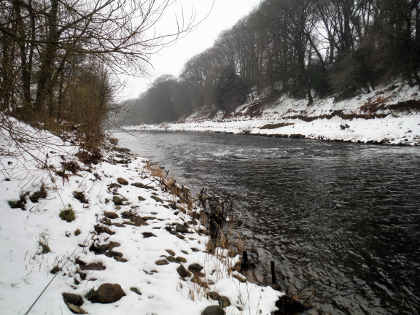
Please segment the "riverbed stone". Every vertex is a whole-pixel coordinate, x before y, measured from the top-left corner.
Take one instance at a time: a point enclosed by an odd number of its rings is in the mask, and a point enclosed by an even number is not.
[[[119,177],[118,179],[117,177],[117,182],[121,185],[128,185],[128,181],[126,179]]]
[[[155,264],[160,266],[164,265],[168,265],[170,263],[165,259],[160,259],[162,260],[157,260],[155,263]]]
[[[109,235],[112,235],[116,233],[107,227],[98,224],[94,226],[94,228],[97,234],[100,234],[105,233]]]
[[[166,251],[169,255],[174,256],[177,254],[172,250],[170,249],[166,249]]]
[[[84,309],[79,306],[69,303],[66,303],[67,306],[72,313],[77,314],[88,314]]]
[[[178,256],[175,258],[176,262],[181,263],[186,263],[187,261],[187,259],[181,256]]]
[[[115,219],[119,218],[119,215],[117,213],[109,211],[105,211],[104,214],[105,217],[109,219]]]
[[[142,233],[144,238],[157,237],[156,235],[150,232],[144,232]]]
[[[97,290],[93,290],[93,288],[86,296],[86,298],[93,303],[100,303],[105,304],[112,303],[116,302],[126,295],[119,284],[115,284],[105,283],[100,286]]]
[[[79,306],[83,305],[83,300],[82,296],[78,295],[79,294],[68,293],[64,292],[63,294],[62,292],[62,296],[65,303],[69,303],[74,305]]]
[[[200,264],[196,263],[195,263],[188,265],[188,270],[194,273],[199,273],[203,268]]]
[[[175,232],[182,233],[188,233],[188,229],[186,225],[177,223],[176,226],[175,230],[177,231]]]
[[[141,297],[142,294],[140,290],[136,287],[131,287],[130,290],[138,295],[140,295]]]
[[[202,315],[224,315],[226,314],[224,310],[220,306],[212,305],[214,306],[209,306],[202,311],[201,314]]]
[[[80,265],[80,269],[84,271],[94,271],[92,270],[101,271],[106,269],[106,267],[100,262],[93,262],[95,263],[91,263],[84,265]]]
[[[176,269],[179,275],[183,278],[190,277],[191,275],[191,273],[182,265],[181,265]]]

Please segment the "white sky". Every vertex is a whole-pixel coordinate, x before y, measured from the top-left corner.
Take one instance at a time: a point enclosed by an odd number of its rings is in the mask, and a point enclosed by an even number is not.
[[[148,88],[155,78],[163,74],[171,74],[177,77],[181,72],[184,65],[190,58],[211,47],[221,32],[230,28],[240,19],[245,16],[261,2],[258,0],[179,0],[187,17],[193,9],[197,20],[203,19],[209,12],[213,1],[214,5],[207,19],[206,19],[189,33],[169,47],[164,48],[157,54],[152,57],[153,69],[148,69],[149,76],[135,77],[124,76],[122,78],[126,83],[124,88],[120,91],[119,96],[120,100],[132,99],[137,97]],[[165,17],[164,24],[167,21],[173,25],[173,19],[170,14]]]

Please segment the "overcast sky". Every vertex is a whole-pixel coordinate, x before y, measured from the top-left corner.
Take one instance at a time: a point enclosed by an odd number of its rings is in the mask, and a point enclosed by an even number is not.
[[[127,85],[119,92],[119,99],[123,100],[135,98],[147,89],[154,79],[163,74],[170,74],[177,76],[180,74],[186,61],[208,48],[212,46],[214,42],[222,31],[230,28],[240,19],[245,16],[260,3],[260,0],[183,0],[178,2],[182,4],[186,17],[193,9],[197,17],[196,19],[201,20],[209,13],[209,16],[197,26],[188,34],[169,47],[163,49],[157,54],[153,56],[152,60],[153,68],[148,69],[149,75],[144,77],[123,77]],[[169,23],[173,23],[173,19],[170,14],[164,17]],[[210,11],[213,1],[214,3],[213,9]]]

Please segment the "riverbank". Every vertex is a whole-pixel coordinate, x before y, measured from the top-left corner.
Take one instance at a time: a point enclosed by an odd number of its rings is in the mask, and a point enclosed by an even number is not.
[[[0,228],[0,307],[2,314],[69,314],[74,313],[107,314],[178,314],[199,314],[210,305],[222,305],[227,314],[269,314],[276,309],[275,303],[282,294],[269,287],[261,287],[248,281],[238,270],[240,256],[219,248],[213,255],[207,251],[208,233],[200,221],[200,208],[193,204],[186,190],[181,191],[170,183],[161,169],[153,166],[146,160],[117,146],[113,139],[101,153],[102,157],[88,154],[75,144],[70,134],[66,141],[44,131],[40,131],[14,121],[15,136],[20,130],[31,136],[16,142],[11,140],[11,135],[2,130],[0,137],[0,161],[2,166]]]
[[[181,122],[152,125],[126,126],[125,130],[194,131],[260,135],[348,142],[378,144],[407,145],[415,146],[420,144],[420,92],[418,87],[412,87],[403,84],[393,83],[366,94],[362,94],[350,99],[336,101],[333,97],[315,100],[310,106],[307,101],[295,99],[283,96],[273,101],[261,101],[257,99],[252,102],[239,106],[231,115],[222,112],[212,113],[204,110],[193,114]]]

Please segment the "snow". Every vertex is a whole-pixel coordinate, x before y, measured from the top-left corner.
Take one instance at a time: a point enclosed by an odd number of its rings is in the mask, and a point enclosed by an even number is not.
[[[299,100],[284,96],[280,97],[277,101],[264,107],[260,116],[252,117],[246,114],[248,109],[253,104],[244,104],[238,107],[232,117],[221,119],[219,114],[214,119],[200,118],[199,113],[194,113],[182,123],[165,124],[165,129],[160,125],[124,126],[125,130],[154,130],[179,131],[221,132],[239,134],[245,133],[261,135],[300,136],[311,139],[334,140],[365,143],[373,142],[378,143],[416,145],[420,145],[420,112],[415,110],[395,111],[388,106],[411,100],[420,101],[420,91],[418,87],[412,87],[396,82],[380,87],[376,90],[347,100],[335,101],[334,98],[316,99],[312,105],[308,105],[307,101],[303,99]],[[384,106],[377,110],[375,114],[387,116],[384,118],[367,119],[361,116],[370,114],[364,110],[363,105],[378,102]],[[260,129],[266,125],[278,124],[285,123],[290,125],[271,129]],[[354,115],[353,119],[344,119],[337,115],[338,111],[345,115]],[[303,121],[300,117],[315,118],[309,122]]]
[[[32,148],[26,152],[18,148],[5,130],[0,129],[0,163],[2,170],[0,181],[0,314],[24,314],[48,283],[53,281],[28,314],[71,314],[60,295],[64,292],[75,293],[84,296],[90,289],[99,287],[102,283],[119,283],[127,295],[113,304],[95,304],[85,300],[82,308],[90,314],[199,314],[206,306],[218,303],[207,298],[207,292],[214,291],[229,298],[232,304],[224,310],[229,314],[270,314],[275,308],[275,302],[282,294],[269,287],[262,287],[249,282],[242,283],[235,278],[229,268],[239,260],[239,256],[229,258],[226,251],[218,248],[216,256],[205,252],[208,236],[198,232],[204,226],[190,225],[191,234],[186,234],[184,241],[169,233],[165,228],[168,224],[190,221],[192,217],[167,207],[169,202],[175,200],[174,196],[162,190],[158,180],[150,174],[147,161],[139,156],[131,155],[128,165],[112,162],[119,159],[119,153],[106,150],[104,161],[90,167],[78,162],[82,170],[64,180],[53,171],[39,167],[44,163],[59,170],[62,161],[76,160],[74,154],[80,149],[47,132],[42,132],[11,119],[15,131],[22,130],[33,135],[42,145],[26,143]],[[182,280],[176,271],[177,263],[159,266],[154,263],[168,254],[166,248],[187,259],[186,267],[192,263],[202,264],[205,275],[203,281],[210,282],[208,290],[188,280]],[[144,226],[109,227],[116,233],[112,235],[94,233],[94,225],[100,221],[105,211],[115,211],[121,217],[112,221],[122,223],[121,213],[129,210],[143,217],[151,217]],[[115,250],[121,252],[128,261],[124,264],[104,255],[96,255],[87,249],[94,239],[102,243],[112,241],[122,243]],[[25,211],[11,208],[7,201],[19,199],[21,193],[38,191],[42,183],[48,191],[47,198],[33,204],[28,198]],[[119,177],[128,180],[130,184],[137,182],[152,186],[154,190],[129,185],[118,188],[118,193],[129,201],[119,209],[112,202],[113,192],[107,188]],[[75,260],[76,256],[86,262],[102,262],[106,269],[102,271],[87,271],[87,280],[81,280]],[[59,211],[70,206],[75,212],[77,219],[69,224],[59,218]],[[90,203],[83,204],[72,196],[74,191],[82,191]],[[50,253],[41,253],[40,241],[49,245]],[[54,276],[50,272],[57,264],[63,270]],[[152,232],[157,237],[143,238],[143,232]],[[131,287],[137,287],[143,295],[138,295],[131,291]],[[151,197],[156,196],[165,202],[160,203]],[[81,231],[79,236],[74,233],[77,229]],[[139,195],[146,200],[139,201]],[[195,253],[191,248],[200,250]]]

